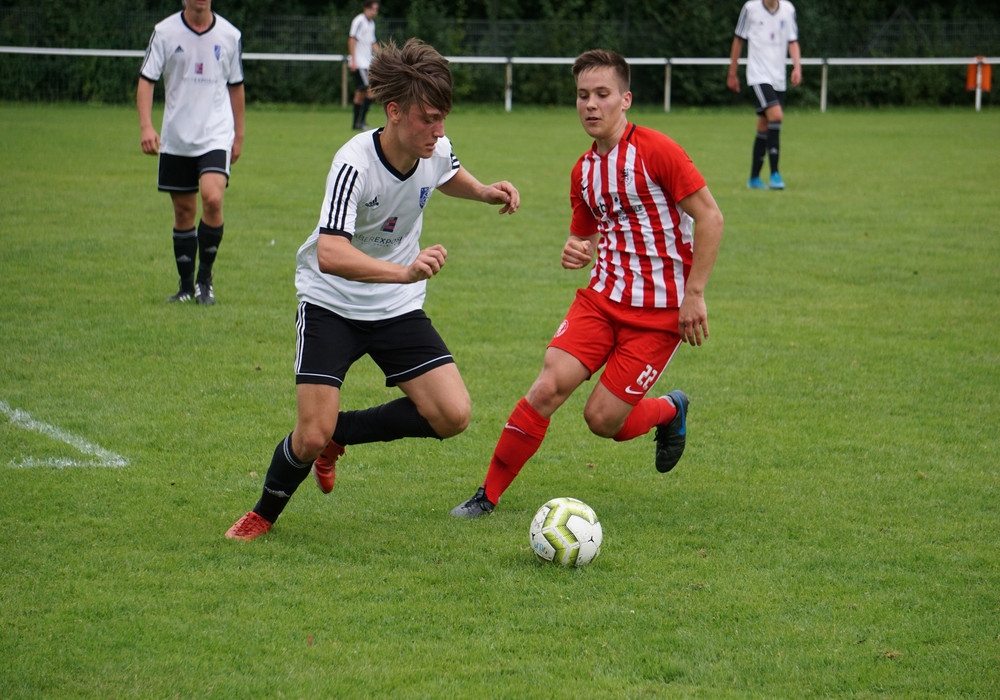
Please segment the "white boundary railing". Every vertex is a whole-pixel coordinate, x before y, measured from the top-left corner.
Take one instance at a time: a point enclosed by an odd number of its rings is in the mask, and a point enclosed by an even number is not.
[[[823,113],[827,110],[828,74],[830,66],[866,66],[975,65],[977,72],[975,106],[977,112],[981,110],[983,65],[1000,63],[1000,57],[978,57],[966,58],[959,57],[945,58],[801,58],[802,66],[822,66],[820,108]],[[447,56],[448,61],[457,64],[488,64],[505,66],[504,107],[509,113],[512,109],[513,83],[513,65],[572,65],[574,58],[546,57],[495,57]],[[627,58],[631,66],[664,66],[664,111],[669,112],[671,108],[672,66],[729,66],[729,58],[663,58]],[[244,53],[243,60],[300,61],[341,63],[342,93],[342,105],[346,106],[348,99],[348,69],[345,55],[337,54]],[[145,51],[100,49],[68,49],[33,47],[0,46],[0,53],[82,56],[127,57],[143,58]],[[746,59],[740,58],[740,65],[745,65]]]

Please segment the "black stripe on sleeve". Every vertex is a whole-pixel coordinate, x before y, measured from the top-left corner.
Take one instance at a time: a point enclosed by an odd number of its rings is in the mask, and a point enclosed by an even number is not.
[[[332,190],[332,198],[330,204],[330,212],[329,217],[324,228],[332,230],[344,230],[350,198],[357,182],[358,176],[356,169],[349,165],[343,164],[338,172]]]

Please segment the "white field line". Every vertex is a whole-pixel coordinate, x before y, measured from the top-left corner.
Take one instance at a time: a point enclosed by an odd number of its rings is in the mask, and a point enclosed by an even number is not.
[[[17,461],[12,459],[10,465],[16,467],[36,467],[43,466],[60,468],[75,467],[128,467],[128,460],[123,457],[54,426],[36,420],[20,409],[12,409],[5,401],[0,401],[0,412],[6,415],[11,423],[23,429],[34,431],[72,446],[82,453],[96,457],[96,460],[77,461],[72,459],[60,458],[41,460],[29,457]]]

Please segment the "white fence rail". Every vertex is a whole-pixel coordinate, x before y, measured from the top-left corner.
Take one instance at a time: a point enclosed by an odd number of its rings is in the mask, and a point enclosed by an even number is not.
[[[1000,64],[1000,57],[978,57],[927,58],[801,58],[802,66],[822,66],[820,106],[822,112],[827,110],[828,75],[830,66],[888,66],[975,65],[977,73],[975,103],[976,112],[981,110],[984,65]],[[506,69],[504,95],[505,111],[511,111],[513,104],[513,65],[572,65],[574,58],[549,57],[495,57],[447,56],[449,61],[456,64],[483,64],[504,65]],[[631,66],[664,66],[664,111],[671,110],[672,66],[729,66],[729,58],[679,58],[658,57],[654,58],[627,58]],[[346,107],[348,99],[348,69],[345,55],[335,54],[244,53],[244,60],[296,61],[341,63],[342,105]],[[129,50],[76,49],[0,46],[0,53],[79,56],[130,57],[142,59],[144,51]],[[740,64],[745,65],[747,59],[740,59]]]

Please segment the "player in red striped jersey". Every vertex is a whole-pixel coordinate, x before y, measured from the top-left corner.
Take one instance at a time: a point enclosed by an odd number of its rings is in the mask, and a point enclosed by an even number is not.
[[[572,66],[577,88],[577,110],[582,126],[595,142],[573,167],[570,192],[573,211],[569,237],[560,256],[565,269],[582,269],[596,257],[588,287],[580,290],[545,353],[542,371],[524,398],[517,404],[498,440],[483,485],[472,498],[450,511],[457,518],[475,518],[489,513],[543,440],[552,415],[583,382],[605,367],[584,408],[584,418],[593,434],[618,441],[631,440],[657,428],[655,465],[660,472],[669,471],[678,461],[685,447],[688,397],[679,390],[658,398],[646,398],[682,341],[699,347],[709,335],[705,290],[721,243],[723,216],[702,177],[681,147],[662,133],[630,123],[626,115],[631,103],[629,65],[619,54],[597,49],[580,55]]]

